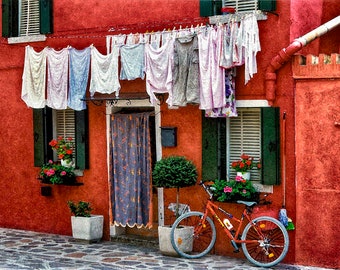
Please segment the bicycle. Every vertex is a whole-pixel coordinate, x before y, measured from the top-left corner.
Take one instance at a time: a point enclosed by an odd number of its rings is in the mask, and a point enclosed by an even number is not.
[[[173,247],[180,256],[191,259],[194,258],[199,258],[210,252],[214,245],[216,240],[216,228],[212,218],[208,216],[209,212],[222,227],[224,232],[230,240],[235,252],[239,252],[239,246],[241,245],[245,257],[252,263],[261,267],[271,267],[282,261],[288,252],[289,242],[289,238],[287,230],[279,220],[268,216],[262,216],[252,219],[251,214],[253,208],[258,202],[237,201],[237,203],[245,205],[245,207],[240,218],[237,218],[232,214],[216,205],[213,201],[213,192],[201,180],[200,184],[209,195],[204,212],[192,211],[182,215],[176,219],[172,227],[170,238]],[[191,233],[181,237],[177,229],[184,228],[189,226]],[[238,226],[234,227],[230,220],[234,223],[238,223]],[[189,245],[184,244],[189,239]],[[246,224],[243,230],[242,229],[243,224]],[[244,222],[245,218],[249,223]],[[224,217],[220,218],[223,213]]]

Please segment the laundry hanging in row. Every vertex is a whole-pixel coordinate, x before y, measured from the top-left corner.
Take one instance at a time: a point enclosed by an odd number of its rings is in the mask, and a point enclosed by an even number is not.
[[[226,24],[214,26],[202,26],[152,33],[106,36],[107,54],[102,54],[92,45],[82,50],[68,47],[59,51],[49,48],[45,48],[39,53],[29,46],[26,47],[22,89],[22,98],[28,106],[35,108],[41,108],[46,105],[55,109],[64,109],[68,106],[73,109],[80,110],[86,108],[85,98],[87,82],[90,78],[90,86],[89,90],[91,97],[97,92],[103,94],[110,94],[115,93],[118,98],[121,88],[119,80],[132,80],[140,78],[146,80],[146,90],[153,105],[157,101],[155,93],[168,93],[167,103],[170,107],[185,106],[189,104],[199,104],[200,109],[207,110],[205,115],[217,115],[210,112],[224,110],[229,104],[226,86],[226,71],[233,67],[245,64],[246,80],[251,78],[256,71],[256,54],[260,49],[256,17],[250,14],[242,19],[239,24],[232,20]],[[41,78],[46,78],[46,66],[48,66],[47,82]],[[47,84],[47,100],[44,90]]]
[[[225,75],[225,71],[238,66],[245,65],[245,84],[249,81],[257,71],[256,57],[257,53],[261,49],[260,45],[256,14],[251,13],[240,16],[231,17],[228,23],[215,26],[201,26],[175,30],[169,30],[142,34],[138,33],[125,35],[119,35],[107,36],[107,47],[108,53],[114,45],[121,47],[121,52],[137,44],[145,50],[145,58],[136,56],[126,59],[121,53],[121,60],[122,66],[120,79],[126,79],[121,76],[124,74],[124,65],[138,66],[138,78],[144,78],[142,71],[143,61],[150,63],[151,59],[156,59],[153,64],[145,67],[147,91],[153,103],[157,101],[155,94],[160,93],[168,93],[169,95],[167,102],[169,106],[184,106],[188,103],[199,104],[201,109],[208,110],[206,115],[214,115],[211,111],[225,110],[226,106],[231,106],[226,95],[226,87],[229,83],[223,78],[231,76]],[[178,93],[176,88],[178,71],[180,69],[181,78],[183,83],[183,73],[188,67],[183,66],[183,61],[179,66],[177,63],[181,57],[187,57],[196,53],[184,53],[177,50],[176,45],[180,38],[186,38],[190,39],[190,35],[194,35],[201,47],[195,49],[198,56],[197,60],[199,87],[197,88],[199,95],[199,100],[192,101],[188,96],[187,85],[182,84],[181,91],[183,92]],[[169,39],[173,39],[173,47],[163,46],[167,44]],[[189,84],[195,83],[192,77],[185,82]],[[232,102],[235,102],[235,95],[228,95],[233,97]],[[184,65],[191,65],[193,62],[186,62]],[[235,115],[233,112],[221,115]],[[228,71],[228,75],[236,73]],[[181,95],[181,100],[175,97]],[[235,92],[235,88],[228,87]],[[168,60],[168,66],[164,61]],[[170,71],[169,65],[173,65]],[[188,74],[192,74],[191,70]]]
[[[90,56],[91,52],[89,47],[82,50],[78,50],[72,47],[68,47],[58,51],[48,47],[44,48],[41,52],[37,52],[28,44],[25,48],[25,58],[24,69],[22,77],[22,92],[21,97],[27,106],[38,109],[47,106],[55,109],[62,110],[68,107],[75,110],[81,110],[86,109],[86,104],[84,101],[88,80],[89,74]],[[46,69],[49,71],[46,77]]]
[[[29,44],[25,49],[25,59],[24,70],[22,78],[22,99],[29,107],[36,108],[42,108],[46,106],[55,109],[62,110],[68,107],[75,110],[82,110],[86,109],[85,97],[89,76],[91,75],[89,92],[92,97],[96,91],[103,94],[110,94],[116,92],[116,96],[119,96],[120,85],[118,77],[118,59],[119,49],[117,48],[107,55],[103,55],[92,45],[82,50],[78,50],[69,46],[58,51],[48,47],[44,48],[40,53],[36,52]],[[46,96],[45,87],[48,91]],[[91,74],[89,73],[91,63]],[[46,70],[48,71],[46,77]]]

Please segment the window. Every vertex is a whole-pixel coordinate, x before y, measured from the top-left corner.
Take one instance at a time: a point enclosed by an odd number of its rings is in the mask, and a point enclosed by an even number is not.
[[[221,15],[221,7],[231,7],[235,8],[235,12],[238,13],[246,12],[250,12],[258,10],[267,11],[274,11],[276,8],[276,0],[200,0],[200,16],[204,17],[217,15]]]
[[[268,107],[264,108],[239,108],[238,111],[239,116],[234,118],[206,118],[203,114],[202,123],[202,130],[203,134],[202,149],[203,149],[202,158],[203,167],[202,176],[204,180],[209,180],[234,178],[236,174],[230,167],[231,162],[239,159],[241,154],[244,153],[253,156],[256,160],[261,158],[262,170],[258,171],[254,169],[251,180],[266,185],[278,185],[280,182],[280,154],[279,121],[279,108],[273,108]]]
[[[42,34],[52,33],[52,9],[53,5],[52,0],[2,0],[2,37],[31,37],[36,36]]]
[[[19,36],[23,36],[36,35],[40,34],[39,19],[39,1],[37,0],[19,0]]]
[[[276,8],[276,0],[223,0],[223,6],[226,6],[235,8],[235,12],[237,13],[248,12],[259,10],[266,11],[274,11]]]
[[[236,171],[231,169],[231,163],[234,161],[239,160],[241,155],[244,153],[248,155],[253,157],[257,162],[261,157],[261,110],[258,108],[243,108],[238,110],[238,117],[227,118],[227,130],[228,132],[226,137],[227,141],[226,145],[227,157],[227,174],[231,178],[236,178]],[[252,181],[261,181],[261,171],[254,168],[251,172],[251,177]]]
[[[71,138],[75,139],[75,130],[76,132],[75,125],[75,114],[73,110],[71,109],[67,109],[65,110],[53,110],[52,112],[53,122],[55,123],[53,126],[53,138],[57,138],[57,137],[61,136],[65,138]],[[54,151],[54,160],[58,160],[57,155]],[[73,144],[73,148],[75,147]]]
[[[67,136],[72,136],[75,140],[75,158],[76,168],[82,170],[88,168],[88,153],[87,110],[79,111],[75,111],[70,109],[64,110],[53,110],[50,108],[46,107],[43,109],[33,109],[34,133],[34,166],[39,167],[50,160],[56,160],[53,151],[49,145],[49,142],[58,135]]]

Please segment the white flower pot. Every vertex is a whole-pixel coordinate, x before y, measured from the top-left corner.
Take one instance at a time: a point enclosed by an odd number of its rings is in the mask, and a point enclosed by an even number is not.
[[[250,172],[237,172],[237,176],[241,176],[244,180],[250,180]]]
[[[159,226],[158,228],[159,242],[159,248],[161,253],[165,255],[172,256],[179,256],[177,253],[174,249],[171,242],[170,235],[172,227],[168,226]],[[187,236],[185,235],[187,235],[193,234],[194,227],[190,226],[186,226],[186,227],[177,228],[175,232],[175,238],[182,238],[183,240],[181,247],[182,250],[187,252],[192,251],[193,247],[193,242],[191,236],[189,241]]]
[[[100,241],[103,235],[103,225],[104,217],[101,215],[92,215],[89,217],[81,217],[71,216],[72,232],[72,234],[73,238],[78,239],[85,240],[91,242],[96,242]]]
[[[75,166],[73,161],[71,160],[65,160],[61,159],[61,165],[65,167],[70,168]]]

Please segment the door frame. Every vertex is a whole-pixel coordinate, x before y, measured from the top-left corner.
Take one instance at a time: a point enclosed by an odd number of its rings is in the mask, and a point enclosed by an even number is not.
[[[154,108],[155,118],[155,126],[156,156],[156,160],[160,160],[162,156],[161,135],[161,121],[160,104],[154,104],[156,105],[151,104],[149,99],[124,100],[106,101],[106,122],[107,144],[107,173],[108,185],[109,187],[110,175],[110,155],[109,157],[110,149],[110,119],[111,115],[118,112],[123,108],[142,108],[140,107]],[[164,210],[163,191],[162,187],[157,189],[158,203],[158,219],[159,225],[164,225]],[[111,223],[112,216],[112,212],[109,210],[110,230],[110,236],[115,236],[125,234],[125,228],[121,226],[117,226]],[[109,204],[111,210],[111,195],[109,189]]]

